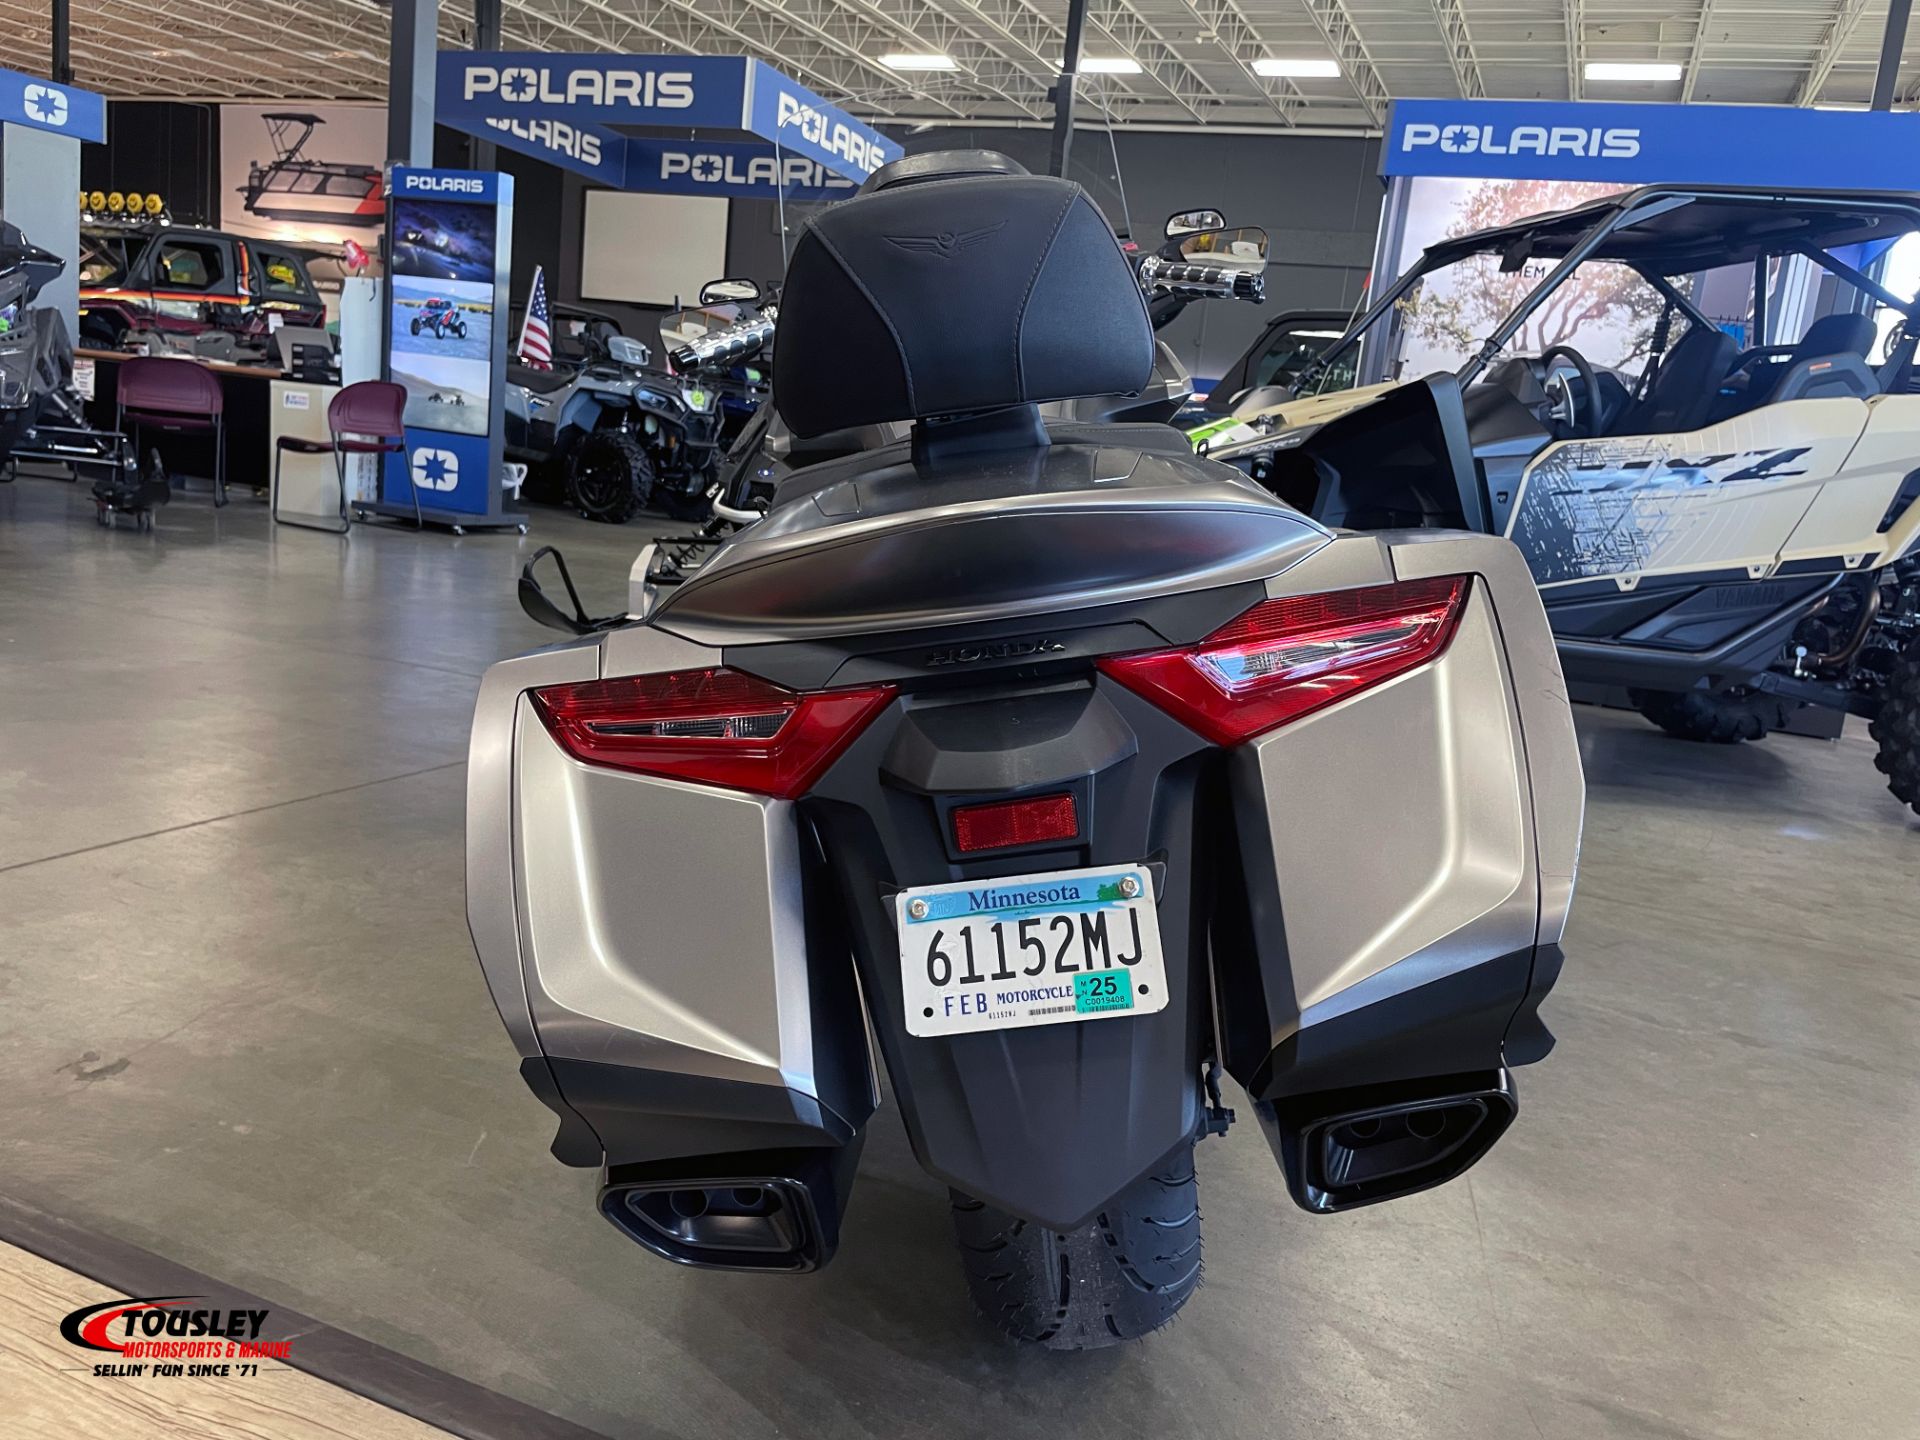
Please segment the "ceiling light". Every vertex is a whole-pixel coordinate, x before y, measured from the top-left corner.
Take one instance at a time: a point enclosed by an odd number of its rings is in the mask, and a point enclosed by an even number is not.
[[[1272,78],[1340,78],[1342,71],[1334,59],[1264,57],[1252,61],[1252,69],[1260,76]]]
[[[1078,73],[1091,74],[1134,75],[1142,73],[1142,66],[1138,61],[1127,57],[1083,57],[1079,64]]]
[[[954,71],[959,69],[958,62],[948,55],[937,53],[891,53],[879,56],[879,63],[888,68],[898,71]]]
[[[1683,66],[1676,62],[1610,62],[1590,61],[1585,64],[1583,73],[1586,80],[1609,81],[1672,82],[1682,80]]]

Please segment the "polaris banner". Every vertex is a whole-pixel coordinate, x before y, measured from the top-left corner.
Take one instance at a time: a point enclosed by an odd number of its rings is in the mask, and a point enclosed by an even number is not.
[[[1623,184],[1652,183],[1799,186],[1838,189],[1920,189],[1920,115],[1877,112],[1835,112],[1786,107],[1511,101],[1403,100],[1393,104],[1382,164],[1384,175],[1500,179],[1554,179]]]
[[[96,93],[7,69],[0,69],[0,121],[64,134],[81,141],[102,142],[106,139],[105,99]]]
[[[818,201],[849,198],[858,186],[855,181],[838,174],[816,160],[760,142],[663,141],[635,137],[627,140],[625,189],[673,194]]]
[[[902,154],[902,147],[862,124],[765,63],[749,61],[748,92],[740,127],[809,157],[847,177],[860,180]]]
[[[788,198],[827,198],[846,189],[831,178],[836,175],[856,185],[879,166],[899,156],[902,148],[763,62],[743,58],[442,51],[438,58],[436,121],[622,188],[694,194],[773,196],[784,186]],[[684,141],[687,130],[748,131],[774,143],[787,154],[776,169],[755,163],[754,156],[774,157],[765,146]],[[669,162],[664,141],[633,137],[623,131],[635,127],[672,128],[683,151]],[[784,164],[787,158],[802,158],[813,167],[803,173]]]

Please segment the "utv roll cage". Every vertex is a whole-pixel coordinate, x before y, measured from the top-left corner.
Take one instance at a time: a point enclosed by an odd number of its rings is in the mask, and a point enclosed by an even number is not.
[[[1746,188],[1649,186],[1436,243],[1372,305],[1356,323],[1302,372],[1294,393],[1312,394],[1334,360],[1353,346],[1429,274],[1475,255],[1500,255],[1502,272],[1513,272],[1536,258],[1559,262],[1520,301],[1455,374],[1463,387],[1471,383],[1576,267],[1589,260],[1614,261],[1629,266],[1693,324],[1712,329],[1716,324],[1665,277],[1744,263],[1755,267],[1755,336],[1765,338],[1767,263],[1776,258],[1799,255],[1901,314],[1907,322],[1883,375],[1882,390],[1910,370],[1920,335],[1920,297],[1902,298],[1831,252],[1837,248],[1920,231],[1920,195],[1903,192],[1783,191]]]

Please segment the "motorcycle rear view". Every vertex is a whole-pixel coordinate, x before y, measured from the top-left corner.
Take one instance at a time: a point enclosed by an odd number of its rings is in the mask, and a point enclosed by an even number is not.
[[[468,901],[474,944],[528,1084],[558,1117],[557,1158],[603,1169],[602,1213],[642,1247],[683,1264],[765,1272],[809,1272],[833,1256],[884,1066],[919,1164],[949,1188],[966,1286],[986,1319],[1021,1340],[1069,1350],[1110,1345],[1164,1325],[1195,1290],[1202,1257],[1194,1149],[1233,1119],[1219,1092],[1223,1072],[1247,1090],[1295,1202],[1314,1214],[1367,1205],[1448,1181],[1482,1157],[1515,1117],[1513,1067],[1543,1058],[1552,1041],[1536,1012],[1557,974],[1584,804],[1577,749],[1552,641],[1527,569],[1504,540],[1443,532],[1335,534],[1191,449],[1170,427],[1041,419],[1040,404],[1139,390],[1153,370],[1154,340],[1139,285],[1109,227],[1079,187],[970,151],[900,160],[810,223],[796,247],[778,315],[774,403],[802,438],[911,420],[911,437],[795,472],[769,510],[636,622],[492,667],[477,703],[469,768]]]

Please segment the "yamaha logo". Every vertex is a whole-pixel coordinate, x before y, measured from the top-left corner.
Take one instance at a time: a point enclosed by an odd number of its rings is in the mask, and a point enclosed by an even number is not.
[[[998,641],[959,645],[928,652],[923,663],[930,668],[995,660],[1018,659],[1065,652],[1064,644],[1050,637],[1030,640]]]
[[[1520,125],[1411,123],[1402,131],[1401,150],[1410,151],[1433,147],[1450,154],[1566,156],[1593,159],[1631,159],[1641,153],[1640,128]]]

